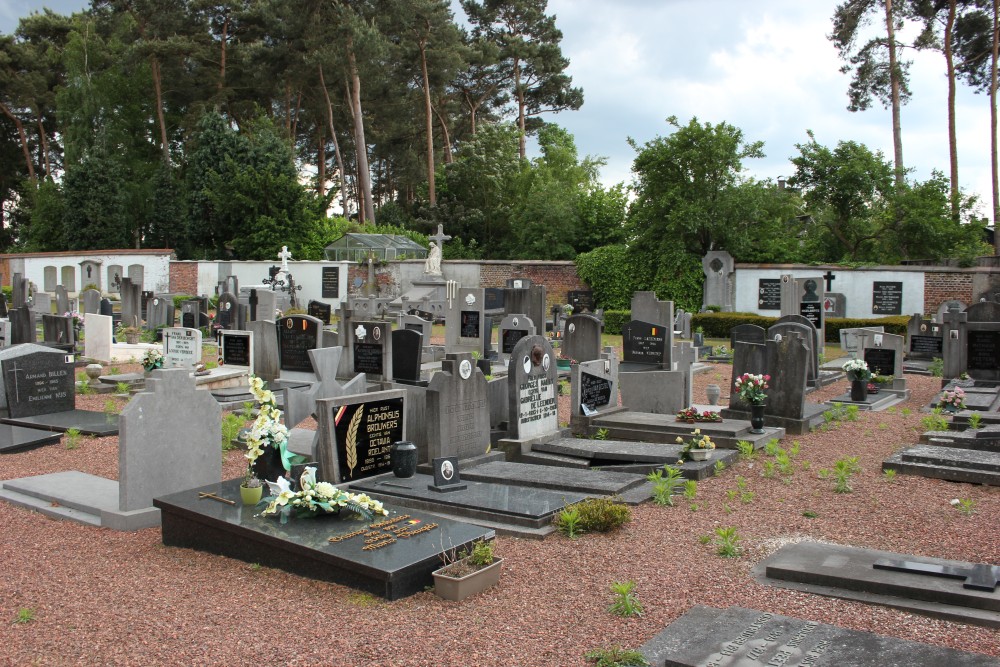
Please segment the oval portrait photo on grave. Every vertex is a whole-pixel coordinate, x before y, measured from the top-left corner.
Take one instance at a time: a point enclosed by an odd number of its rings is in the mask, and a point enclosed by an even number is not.
[[[451,461],[445,460],[441,465],[441,476],[446,480],[450,481],[454,476],[454,467]]]

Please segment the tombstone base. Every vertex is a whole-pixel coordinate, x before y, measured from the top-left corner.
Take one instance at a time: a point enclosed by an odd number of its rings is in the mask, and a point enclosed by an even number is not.
[[[451,484],[440,486],[433,484],[429,484],[427,488],[438,493],[447,493],[464,490],[468,489],[468,484],[462,483]]]
[[[799,419],[780,417],[768,414],[765,415],[765,425],[769,428],[780,428],[786,433],[792,435],[802,435],[811,432],[812,428],[821,424],[825,421],[823,414],[829,408],[825,405],[807,403],[803,411],[803,417]],[[731,408],[723,408],[720,412],[725,419],[735,419],[742,420],[749,419],[751,412],[738,410]]]
[[[857,405],[860,411],[883,411],[908,399],[910,394],[909,390],[880,389],[879,394],[873,394],[869,393],[863,401],[853,401],[850,392],[830,399],[829,404]]]

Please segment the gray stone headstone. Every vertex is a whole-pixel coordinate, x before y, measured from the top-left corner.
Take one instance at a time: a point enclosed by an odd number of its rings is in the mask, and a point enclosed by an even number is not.
[[[147,301],[147,327],[151,330],[155,330],[160,327],[173,327],[175,324],[175,311],[172,298],[158,295],[155,295]]]
[[[44,292],[36,292],[30,307],[35,315],[39,316],[47,314],[52,314],[52,299],[50,295]]]
[[[861,344],[859,338],[865,331],[877,332],[882,333],[885,327],[879,326],[878,327],[862,328],[852,328],[839,330],[840,346],[843,351],[847,352],[852,359],[860,357]]]
[[[531,284],[528,279],[522,279],[522,287],[505,289],[504,298],[504,310],[506,314],[522,313],[526,314],[536,326],[536,330],[541,334],[545,332],[547,313],[547,286]]]
[[[119,415],[119,508],[127,512],[151,507],[153,498],[219,482],[222,474],[219,450],[219,435],[221,431],[221,407],[209,391],[196,391],[194,378],[185,369],[157,369],[146,382],[146,390],[134,396]]]
[[[767,374],[767,350],[764,344],[745,342],[738,342],[734,345],[733,352],[732,380],[734,380],[746,373],[755,374]],[[731,386],[729,407],[736,410],[749,411],[749,404],[739,399],[737,392]]]
[[[766,344],[766,352],[768,361],[769,387],[766,391],[767,395],[765,413],[771,415],[792,419],[802,419],[804,414],[806,386],[810,353],[805,338],[791,331],[782,337],[781,341],[769,340]]]
[[[365,392],[367,380],[363,374],[359,374],[343,385],[337,381],[336,376],[344,348],[337,346],[310,350],[309,355],[317,381],[303,389],[290,389],[286,391],[285,410],[285,422],[287,426],[294,427],[316,412],[316,400],[361,394]]]
[[[490,413],[487,394],[487,381],[468,353],[448,354],[442,362],[442,371],[433,375],[426,396],[427,437],[430,457],[454,456],[463,459],[485,454],[490,448]]]
[[[6,297],[1,291],[0,294],[0,318],[8,318],[8,305]]]
[[[827,292],[824,299],[824,309],[825,317],[832,317],[841,318],[846,317],[847,303],[846,295],[838,293]]]
[[[100,301],[98,313],[103,316],[113,317],[113,305],[109,298],[104,297]]]
[[[741,324],[732,328],[730,332],[730,349],[735,350],[737,342],[751,343],[763,345],[767,338],[765,330],[760,326],[752,324]]]
[[[27,305],[29,296],[29,287],[28,280],[24,278],[21,273],[14,273],[12,276],[12,297],[11,308],[18,308]]]
[[[5,348],[11,346],[11,324],[9,320],[5,319],[0,319],[0,348]]]
[[[37,337],[34,315],[28,306],[20,306],[10,310],[8,314],[11,325],[11,344],[36,343]]]
[[[259,320],[248,323],[248,329],[254,337],[253,347],[254,355],[254,371],[257,376],[268,382],[276,380],[280,373],[280,369],[278,361],[278,343],[276,326],[274,321],[264,320]]]
[[[275,321],[277,317],[278,302],[276,293],[272,290],[256,289],[257,300],[256,313],[256,320],[261,321],[265,320],[270,321]]]
[[[735,263],[733,257],[726,251],[709,251],[702,260],[705,281],[703,291],[703,308],[711,305],[718,306],[724,312],[733,312],[735,285]]]
[[[489,338],[491,334],[486,328],[484,288],[456,288],[454,298],[447,300],[445,317],[446,347],[447,352],[474,352],[481,353],[484,349],[484,340]]]
[[[64,315],[72,310],[67,291],[62,285],[56,285],[55,289],[56,307],[56,314],[60,315]]]
[[[566,323],[562,353],[564,357],[582,362],[600,359],[601,355],[601,338],[603,323],[597,317],[587,314],[574,314],[567,319]]]
[[[101,294],[98,290],[92,289],[86,289],[80,295],[80,301],[82,305],[82,314],[91,313],[98,314],[100,310]]]
[[[121,283],[121,305],[122,323],[127,326],[138,326],[142,324],[141,309],[141,300],[142,284],[136,284],[129,278],[122,278]]]
[[[501,360],[506,362],[520,338],[537,334],[535,325],[530,317],[522,313],[509,314],[501,320],[498,329],[498,347]]]
[[[670,301],[663,301],[656,298],[655,292],[645,291],[634,292],[631,302],[631,318],[665,327],[671,330],[674,319],[674,304]]]
[[[509,435],[511,439],[525,440],[557,435],[559,431],[557,397],[557,362],[552,346],[543,336],[536,335],[522,338],[512,352],[508,366],[509,422]]]
[[[164,352],[163,367],[168,369],[173,368],[182,368],[190,371],[201,362],[202,354],[202,335],[201,330],[181,327],[163,328],[163,338]]]
[[[307,351],[320,347],[320,337],[323,324],[315,318],[305,315],[293,315],[279,319],[276,323],[279,367],[281,377],[287,379],[298,379],[306,381],[314,381],[315,377]]]
[[[422,334],[425,346],[429,344],[430,339],[432,332],[432,322],[415,315],[405,314],[400,316],[398,324],[398,328],[412,330]]]
[[[351,341],[349,348],[350,361],[352,373],[365,373],[370,381],[390,381],[393,377],[393,359],[391,325],[387,322],[355,321],[351,323],[352,329],[347,333]]]
[[[889,333],[877,332],[866,332],[862,331],[859,335],[860,357],[866,361],[872,372],[882,375],[892,375],[896,378],[903,379],[903,360],[905,345],[905,337]]]
[[[225,292],[219,296],[215,319],[215,323],[225,329],[243,329],[243,324],[239,319],[239,303],[235,294],[229,292]]]
[[[38,346],[25,346],[18,349],[24,354],[15,354],[5,357],[2,363],[4,389],[10,417],[16,418],[70,411],[75,408],[74,355],[51,349],[32,350]]]
[[[683,372],[667,370],[652,370],[639,372],[623,371],[619,373],[620,390],[622,405],[632,411],[659,414],[673,414],[682,409],[688,407],[690,403],[687,399],[687,381]]]
[[[42,315],[43,335],[44,342],[67,347],[71,350],[76,341],[73,318],[60,315]]]
[[[767,330],[767,339],[774,339],[776,335],[784,336],[787,332],[794,331],[799,333],[805,340],[806,344],[810,351],[810,361],[808,381],[812,385],[818,376],[819,370],[818,355],[820,350],[825,343],[820,341],[817,335],[818,331],[810,321],[799,315],[785,315]]]

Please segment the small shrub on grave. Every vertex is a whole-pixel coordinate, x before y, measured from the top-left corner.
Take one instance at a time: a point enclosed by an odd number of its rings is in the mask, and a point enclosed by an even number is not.
[[[568,511],[576,510],[579,514],[579,520],[577,526],[579,532],[608,532],[618,528],[631,520],[631,511],[628,506],[614,498],[589,498],[579,502],[568,505],[563,512],[557,515],[554,520],[557,529],[562,530],[561,526],[563,514]]]
[[[631,310],[606,310],[604,313],[604,333],[611,335],[621,335],[624,327],[627,323],[631,321]]]
[[[634,650],[627,650],[619,646],[613,646],[607,649],[603,648],[593,649],[587,652],[584,656],[588,663],[592,663],[597,667],[648,667],[649,663],[641,652]]]
[[[624,617],[641,616],[643,611],[643,607],[635,594],[636,584],[633,580],[622,582],[613,582],[610,586],[613,597],[612,603],[607,610],[616,615]]]

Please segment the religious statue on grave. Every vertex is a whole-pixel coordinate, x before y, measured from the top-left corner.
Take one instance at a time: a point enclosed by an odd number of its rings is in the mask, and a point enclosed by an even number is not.
[[[425,262],[425,273],[436,275],[441,275],[441,248],[433,241],[431,241],[428,256]]]

